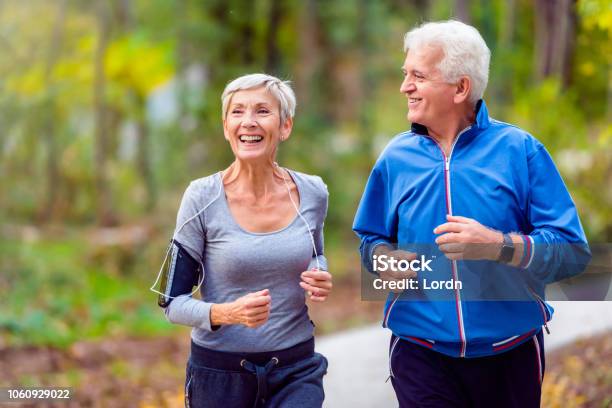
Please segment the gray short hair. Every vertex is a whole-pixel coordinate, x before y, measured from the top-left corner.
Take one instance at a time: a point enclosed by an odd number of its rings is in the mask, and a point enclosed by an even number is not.
[[[288,118],[293,118],[295,114],[296,102],[296,98],[289,81],[283,81],[276,77],[261,73],[255,73],[238,77],[227,84],[222,94],[222,115],[225,120],[229,103],[232,95],[237,92],[242,90],[246,90],[264,87],[278,100],[280,108],[280,120],[283,125]]]
[[[459,80],[461,76],[468,76],[472,82],[472,87],[469,97],[470,102],[475,103],[482,98],[488,82],[490,57],[491,53],[484,40],[476,28],[455,20],[425,23],[406,33],[404,39],[404,50],[407,54],[409,49],[431,45],[440,47],[444,55],[438,66],[445,80],[453,83]]]

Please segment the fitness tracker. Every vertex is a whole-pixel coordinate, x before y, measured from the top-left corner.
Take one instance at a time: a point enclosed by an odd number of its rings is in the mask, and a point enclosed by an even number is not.
[[[503,263],[507,263],[505,264],[511,263],[515,250],[514,244],[509,234],[503,234],[503,242],[498,260],[498,262]]]

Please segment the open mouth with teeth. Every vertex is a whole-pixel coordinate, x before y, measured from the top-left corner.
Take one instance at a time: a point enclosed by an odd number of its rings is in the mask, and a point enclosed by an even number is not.
[[[240,142],[246,144],[255,144],[261,142],[263,139],[263,137],[258,135],[241,135],[239,138]]]
[[[409,104],[414,104],[421,101],[423,99],[421,98],[409,98]]]

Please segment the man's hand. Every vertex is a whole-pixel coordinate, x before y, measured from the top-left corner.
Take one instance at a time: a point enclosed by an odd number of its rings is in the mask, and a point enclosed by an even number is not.
[[[388,259],[392,257],[399,262],[401,260],[411,261],[417,258],[418,254],[402,250],[394,250],[390,247],[386,245],[380,245],[375,248],[373,255],[379,257],[382,255],[387,255]],[[417,274],[413,270],[408,270],[404,272],[397,270],[393,270],[389,267],[386,271],[379,271],[380,278],[386,281],[401,281],[405,279],[416,278]],[[393,289],[393,293],[401,293],[403,289]]]
[[[471,260],[498,260],[503,241],[503,233],[488,228],[473,219],[465,217],[447,215],[447,222],[436,227],[433,232],[436,234],[442,234],[435,241],[439,248],[449,260],[454,260],[468,259]]]
[[[302,280],[299,284],[307,293],[312,301],[318,302],[322,302],[326,300],[332,288],[332,276],[329,272],[313,268],[312,270],[302,272],[301,277]]]
[[[267,321],[270,315],[271,299],[268,288],[260,291],[249,293],[229,303],[218,304],[214,304],[211,309],[211,325],[241,324],[247,327],[254,328],[261,326]]]

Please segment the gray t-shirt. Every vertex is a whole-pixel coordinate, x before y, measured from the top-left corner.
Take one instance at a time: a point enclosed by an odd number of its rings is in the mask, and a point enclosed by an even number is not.
[[[183,197],[177,218],[177,229],[173,237],[196,259],[204,264],[204,280],[200,290],[202,300],[192,298],[187,294],[176,297],[166,309],[166,316],[171,322],[193,326],[192,339],[196,344],[219,351],[238,352],[257,352],[283,349],[307,340],[313,336],[313,325],[309,318],[304,291],[299,285],[301,272],[317,266],[311,238],[304,220],[297,215],[289,225],[277,231],[266,233],[255,233],[246,231],[240,227],[231,214],[223,187],[221,172],[191,182]],[[212,304],[230,302],[248,293],[257,291],[269,288],[271,299],[271,313],[268,321],[260,327],[250,328],[240,325],[225,325],[215,330],[211,329],[210,310]],[[320,177],[289,171],[297,187],[300,199],[300,212],[308,224],[313,236],[321,269],[327,270],[327,262],[323,254],[323,225],[327,210],[328,196],[327,188]],[[190,221],[179,231],[181,224],[201,211],[201,213]]]

